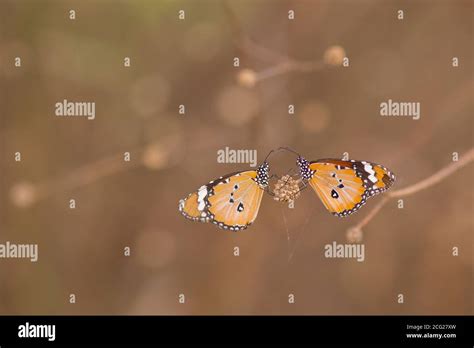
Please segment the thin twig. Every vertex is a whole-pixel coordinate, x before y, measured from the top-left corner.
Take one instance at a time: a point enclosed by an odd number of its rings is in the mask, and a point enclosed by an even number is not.
[[[288,259],[289,261],[291,248],[290,241],[291,240],[290,236],[287,221],[285,213],[283,207],[282,208],[282,215],[284,224],[287,237],[287,247]]]
[[[453,162],[447,166],[436,173],[425,179],[417,183],[406,188],[394,191],[387,195],[391,197],[396,197],[407,196],[427,188],[441,181],[459,169],[463,167],[469,163],[474,160],[474,148],[472,148],[457,161]]]
[[[361,229],[363,227],[369,222],[370,222],[372,218],[376,215],[387,202],[387,201],[391,198],[386,196],[382,198],[378,203],[358,224],[353,227],[353,228],[357,229]]]
[[[258,72],[253,70],[246,69],[245,76],[241,78],[242,84],[250,86],[267,79],[292,72],[298,72],[305,73],[319,71],[330,66],[338,66],[342,64],[342,59],[345,54],[343,49],[338,47],[333,51],[332,58],[327,62],[325,58],[312,61],[306,61],[300,60],[290,57],[286,54],[275,51],[256,42],[247,35],[241,26],[240,21],[235,12],[225,0],[222,4],[232,29],[236,46],[245,54],[253,57],[263,62],[271,64],[270,67]],[[334,46],[327,49],[334,49]],[[251,76],[248,76],[250,70]],[[336,54],[336,59],[333,55]]]
[[[155,170],[163,167],[169,156],[169,150],[165,148],[165,143],[157,142],[148,144],[143,147],[131,149],[129,152],[133,158],[131,161],[125,161],[123,153],[116,154],[85,165],[74,170],[59,178],[49,179],[39,183],[19,182],[13,185],[10,191],[10,198],[15,205],[25,208],[56,193],[70,191],[93,183],[104,178],[142,165]]]
[[[71,190],[88,185],[100,179],[141,164],[141,161],[135,161],[125,162],[123,158],[123,154],[117,154],[83,166],[71,172],[63,178],[46,181],[38,185],[38,194],[43,197],[57,193]],[[137,150],[132,152],[134,156],[141,154]]]
[[[300,238],[303,233],[304,233],[312,215],[311,213],[313,210],[311,207],[309,210],[309,214],[308,214],[304,223],[302,227],[299,231],[297,235],[295,236],[293,244],[293,249],[292,249],[288,259],[288,264],[291,261],[298,245],[298,241],[302,238]]]
[[[348,231],[362,233],[362,228],[368,224],[377,214],[386,203],[392,198],[405,197],[426,189],[438,183],[474,160],[474,148],[472,148],[457,161],[451,163],[434,174],[414,184],[404,188],[387,193],[379,203],[357,224],[349,229]]]
[[[325,67],[325,63],[322,61],[298,61],[290,59],[282,62],[256,73],[256,81],[259,82],[266,79],[291,72],[309,72],[321,70]]]

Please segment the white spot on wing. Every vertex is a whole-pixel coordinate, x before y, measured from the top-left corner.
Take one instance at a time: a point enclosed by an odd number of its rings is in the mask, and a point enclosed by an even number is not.
[[[364,170],[368,173],[369,173],[368,179],[372,182],[375,183],[378,181],[376,177],[375,176],[375,172],[370,164],[365,164],[364,166]]]
[[[208,194],[207,187],[204,185],[200,187],[198,191],[198,209],[199,211],[203,211],[205,207],[205,203],[204,199],[207,195]]]

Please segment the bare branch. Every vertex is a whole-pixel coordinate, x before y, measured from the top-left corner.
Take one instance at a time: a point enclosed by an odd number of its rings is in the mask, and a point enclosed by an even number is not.
[[[267,79],[292,72],[296,72],[305,73],[319,71],[327,67],[334,67],[341,66],[345,55],[345,50],[340,46],[332,46],[327,48],[322,58],[312,61],[305,61],[296,59],[289,56],[266,47],[256,42],[247,35],[241,27],[239,19],[231,7],[228,2],[223,2],[223,7],[233,31],[236,46],[245,54],[266,63],[271,65],[267,68],[260,71],[256,71],[252,69],[242,69],[237,76],[237,81],[242,85],[246,87],[253,87],[257,83]]]
[[[136,148],[129,151],[134,157],[134,160],[125,163],[123,153],[117,154],[101,159],[78,168],[61,177],[46,180],[38,183],[24,182],[18,182],[14,184],[10,190],[10,200],[14,205],[22,208],[26,208],[59,192],[64,192],[80,188],[91,184],[99,180],[113,175],[123,171],[142,166],[152,170],[159,170],[164,168],[170,164],[171,152],[174,151],[173,147],[173,143],[167,138],[155,143],[151,143],[141,148]]]
[[[469,163],[474,160],[474,148],[470,150],[457,161],[452,163],[431,176],[417,183],[406,188],[390,192],[387,196],[394,197],[398,197],[407,196],[417,192],[425,189],[441,181],[456,171]]]
[[[346,236],[349,242],[360,242],[362,239],[362,228],[368,224],[377,214],[386,203],[392,198],[396,198],[408,196],[432,186],[438,183],[474,160],[474,148],[472,148],[457,161],[451,163],[431,176],[405,188],[393,191],[387,193],[379,203],[357,224],[348,229]]]

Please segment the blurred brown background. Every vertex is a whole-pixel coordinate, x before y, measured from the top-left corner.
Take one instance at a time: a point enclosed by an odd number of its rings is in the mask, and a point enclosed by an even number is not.
[[[292,210],[265,195],[256,222],[249,229],[236,234],[185,220],[177,210],[177,201],[203,184],[226,173],[249,168],[247,164],[218,164],[216,152],[220,149],[258,149],[260,162],[270,149],[289,145],[310,159],[343,156],[382,163],[397,174],[395,189],[413,184],[452,162],[452,152],[466,153],[472,146],[473,85],[472,62],[472,1],[248,1],[0,1],[1,169],[0,243],[39,243],[39,261],[0,259],[0,314],[472,314],[473,289],[472,256],[473,209],[472,164],[437,185],[404,199],[404,210],[392,199],[364,229],[366,261],[324,258],[324,244],[345,242],[345,231],[363,218],[381,197],[374,198],[358,213],[344,220],[329,215],[312,191],[306,189]],[[260,80],[286,57],[319,63],[333,45],[350,58],[350,67],[326,65],[307,71],[285,72]],[[63,100],[96,102],[96,119],[55,117],[54,104]],[[421,119],[379,116],[379,103],[388,100],[421,102]],[[282,153],[272,159],[273,169],[281,175],[295,165],[293,156]],[[186,20],[178,21],[178,10],[186,10]],[[71,197],[77,200],[76,210],[68,209]],[[452,57],[459,57],[460,67],[452,68]],[[14,57],[21,57],[22,68],[14,67]],[[180,103],[186,106],[186,115],[177,114]],[[177,303],[180,292],[186,295],[186,304]],[[405,295],[405,304],[396,303],[399,292]],[[288,115],[288,104],[295,104],[295,115]],[[459,246],[460,256],[452,257],[452,247]],[[124,57],[131,57],[131,67],[123,67]],[[132,160],[127,163],[121,157],[129,150]],[[22,162],[13,161],[17,150],[22,153]],[[295,10],[295,20],[288,21],[288,10]],[[233,67],[233,57],[240,57],[240,68]],[[233,246],[240,246],[240,257],[233,256]],[[288,293],[295,294],[295,304],[288,304]],[[404,10],[404,21],[397,20],[398,9]],[[76,304],[68,303],[71,292],[77,296]],[[76,10],[76,20],[68,19],[70,9]],[[126,246],[131,247],[131,257],[122,255]],[[290,263],[287,255],[295,244],[296,248]]]

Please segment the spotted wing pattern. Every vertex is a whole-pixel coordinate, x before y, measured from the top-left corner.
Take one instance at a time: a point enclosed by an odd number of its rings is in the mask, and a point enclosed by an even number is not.
[[[339,217],[345,217],[357,211],[361,206],[365,204],[368,198],[383,192],[390,188],[395,180],[395,176],[386,168],[378,164],[362,161],[351,160],[347,161],[335,159],[323,159],[311,162],[307,162],[305,159],[300,157],[297,162],[300,167],[301,175],[309,184],[317,194],[328,211]]]
[[[184,216],[194,221],[207,222],[212,222],[221,228],[236,231],[245,229],[254,222],[257,216],[263,195],[264,190],[268,184],[268,165],[265,161],[257,170],[246,171],[229,174],[200,187],[197,192],[191,194],[186,198],[181,200],[179,204],[179,209]]]
[[[221,228],[233,230],[234,229],[238,230],[247,228],[255,219],[257,215],[263,195],[263,189],[257,184],[255,179],[257,174],[255,171],[247,171],[232,176],[212,187],[208,197],[209,207],[210,219]]]

